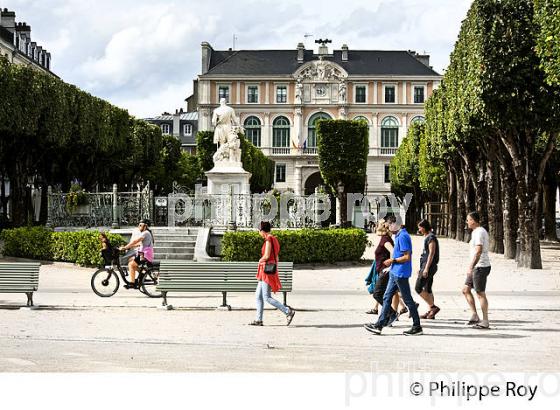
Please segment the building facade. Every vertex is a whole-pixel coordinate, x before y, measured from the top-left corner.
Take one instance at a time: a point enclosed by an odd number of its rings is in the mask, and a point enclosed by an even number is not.
[[[198,130],[198,112],[185,112],[181,109],[176,111],[175,114],[163,113],[162,115],[150,118],[145,118],[145,121],[156,125],[160,127],[163,135],[174,135],[181,143],[181,149],[192,154],[196,154],[196,134]]]
[[[276,162],[275,187],[280,191],[291,189],[297,194],[311,194],[317,186],[323,183],[319,172],[317,150],[316,123],[322,119],[350,119],[366,121],[369,127],[369,147],[366,189],[368,193],[385,194],[390,192],[389,164],[411,123],[424,120],[424,103],[441,81],[441,76],[429,66],[429,55],[419,55],[412,51],[375,51],[351,50],[344,44],[340,50],[329,51],[324,41],[317,51],[305,49],[301,42],[295,50],[258,50],[222,51],[214,50],[208,42],[202,42],[202,68],[197,82],[199,130],[212,130],[211,117],[221,98],[225,98],[236,111],[248,139]]]
[[[54,75],[51,70],[51,54],[44,49],[35,42],[31,40],[31,27],[24,22],[15,23],[16,13],[5,8],[0,10],[0,56],[7,58],[9,62],[16,64],[28,65],[44,72]]]

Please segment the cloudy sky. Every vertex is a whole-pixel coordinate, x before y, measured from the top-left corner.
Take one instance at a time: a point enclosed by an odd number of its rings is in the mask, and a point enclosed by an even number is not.
[[[80,0],[0,0],[0,7],[15,10],[17,22],[27,22],[32,28],[32,39],[52,53],[52,68],[62,79],[128,110],[133,116],[148,117],[185,106],[184,98],[192,93],[192,81],[200,72],[200,42],[207,41],[216,49],[232,48],[233,34],[237,37],[235,49],[295,49],[298,42],[304,41],[307,48],[315,47],[314,39],[326,37],[333,40],[332,46],[338,49],[344,42],[352,49],[378,49],[413,50],[430,53],[433,67],[441,73],[446,67],[462,21],[472,0],[319,0],[306,1],[196,0],[98,0],[91,2]]]

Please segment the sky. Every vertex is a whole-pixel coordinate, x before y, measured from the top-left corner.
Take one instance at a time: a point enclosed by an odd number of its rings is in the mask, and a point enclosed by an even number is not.
[[[185,98],[192,94],[193,81],[201,70],[201,42],[208,41],[217,51],[233,47],[234,34],[236,38],[235,49],[295,49],[299,42],[304,42],[307,49],[316,48],[315,38],[331,38],[330,50],[347,44],[350,50],[414,50],[430,54],[433,68],[441,74],[446,67],[461,25],[472,0],[350,0],[292,1],[208,0],[204,1],[152,0],[98,0],[91,2],[80,0],[0,0],[0,7],[16,11],[16,22],[27,22],[31,27],[32,39],[52,53],[52,70],[64,80],[129,111],[133,115],[144,118],[186,107]]]

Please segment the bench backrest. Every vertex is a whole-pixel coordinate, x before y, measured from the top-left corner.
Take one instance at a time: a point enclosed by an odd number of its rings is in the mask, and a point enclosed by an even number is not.
[[[256,275],[258,267],[258,262],[198,262],[176,261],[161,261],[158,289],[165,291],[186,289],[196,291],[214,290],[219,291],[250,291],[255,290],[257,284]],[[278,269],[279,277],[282,284],[282,291],[292,291],[292,284],[293,262],[280,262]]]
[[[39,275],[40,263],[0,262],[0,292],[9,293],[31,292],[37,290],[39,285]]]

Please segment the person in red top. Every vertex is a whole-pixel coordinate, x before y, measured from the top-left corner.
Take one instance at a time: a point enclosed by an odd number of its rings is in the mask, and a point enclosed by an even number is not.
[[[295,314],[293,309],[282,304],[271,296],[271,291],[276,292],[282,288],[277,269],[273,274],[266,273],[264,268],[267,263],[273,263],[278,264],[278,255],[280,251],[280,246],[278,240],[270,233],[271,229],[270,222],[263,221],[260,225],[259,232],[260,236],[265,240],[261,250],[262,257],[260,258],[256,277],[258,281],[256,292],[256,299],[257,315],[256,320],[249,324],[253,326],[263,326],[263,313],[265,301],[276,308],[282,311],[287,317],[287,325],[290,325]]]

